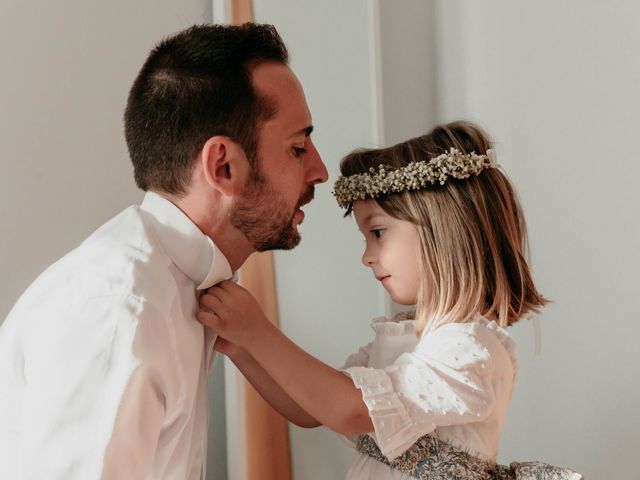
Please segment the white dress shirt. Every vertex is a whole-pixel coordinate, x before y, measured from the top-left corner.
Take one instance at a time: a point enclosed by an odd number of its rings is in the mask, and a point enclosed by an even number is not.
[[[418,339],[416,334],[414,321],[407,320],[398,322],[380,318],[371,323],[376,335],[373,341],[348,358],[344,369],[361,391],[374,427],[373,437],[384,455],[391,459],[400,455],[424,435],[432,432],[439,438],[471,454],[492,462],[496,459],[500,436],[506,417],[516,378],[518,367],[515,344],[508,333],[494,322],[482,318],[467,324],[453,323],[444,325]],[[396,480],[407,480],[411,477],[361,453],[356,453],[355,459],[347,475],[347,480],[383,479]],[[350,443],[355,439],[347,438]]]
[[[208,370],[212,360],[214,334],[196,321],[198,291],[233,276],[229,263],[210,238],[202,233],[180,209],[159,195],[149,192],[140,206],[131,206],[101,227],[82,244],[46,270],[21,297],[0,329],[0,479],[83,479],[165,479],[188,480],[204,478],[206,451]]]

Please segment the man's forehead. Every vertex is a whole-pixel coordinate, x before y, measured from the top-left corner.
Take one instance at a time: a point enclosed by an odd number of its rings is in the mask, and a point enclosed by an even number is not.
[[[304,94],[300,83],[292,71],[284,64],[273,62],[267,62],[259,64],[251,69],[251,73],[252,85],[257,94],[275,99],[279,101],[284,100],[288,97],[292,97],[301,96],[304,100]]]
[[[269,62],[254,67],[252,71],[253,86],[257,93],[267,98],[275,108],[275,115],[265,123],[266,127],[270,124],[286,130],[286,135],[307,135],[311,133],[312,127],[311,115],[304,94],[302,87],[292,71],[284,64]]]
[[[274,131],[278,131],[288,139],[298,137],[306,137],[310,135],[314,128],[311,122],[311,115],[305,103],[302,105],[293,105],[289,102],[274,102],[275,114],[263,123],[263,129]]]

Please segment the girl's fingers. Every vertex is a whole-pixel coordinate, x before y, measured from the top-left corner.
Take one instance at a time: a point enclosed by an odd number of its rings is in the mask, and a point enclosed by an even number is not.
[[[227,294],[231,294],[238,289],[243,288],[239,286],[234,282],[229,280],[225,280],[208,289],[211,290],[217,290],[221,295]]]
[[[222,300],[215,295],[210,293],[208,293],[201,296],[199,302],[201,307],[209,309],[215,311],[217,307],[219,309],[222,304]]]
[[[212,296],[220,298],[223,294],[224,296],[224,291],[222,290],[216,285],[217,286],[211,287],[209,288],[203,296],[209,295],[207,296]]]
[[[228,356],[233,353],[236,348],[236,346],[230,342],[219,336],[215,340],[214,346],[214,350],[219,352]]]
[[[223,323],[221,319],[215,313],[204,310],[200,310],[196,315],[199,322],[214,329],[218,331],[222,329]]]

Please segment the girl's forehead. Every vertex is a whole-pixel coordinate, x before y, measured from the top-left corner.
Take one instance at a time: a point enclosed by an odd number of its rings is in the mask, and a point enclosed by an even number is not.
[[[384,217],[388,217],[388,215],[380,206],[375,200],[371,199],[364,200],[358,200],[353,203],[353,212],[357,223],[360,224],[364,223],[371,219],[371,218],[380,216]]]

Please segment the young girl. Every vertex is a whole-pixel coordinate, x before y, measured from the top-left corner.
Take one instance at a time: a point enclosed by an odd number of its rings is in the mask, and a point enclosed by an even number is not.
[[[344,370],[333,369],[300,349],[267,320],[250,293],[232,282],[222,282],[201,298],[200,321],[218,331],[217,350],[227,354],[265,399],[289,420],[305,428],[323,425],[352,440],[358,454],[348,473],[347,479],[485,479],[583,478],[571,471],[535,462],[504,467],[495,464],[500,435],[517,375],[516,347],[505,328],[544,306],[547,300],[536,290],[525,256],[526,232],[523,214],[511,183],[498,167],[489,139],[480,128],[463,121],[437,127],[428,134],[388,148],[357,151],[344,158],[334,193],[340,206],[353,213],[367,244],[362,259],[397,304],[415,305],[415,320],[373,320],[374,340],[347,359]]]

